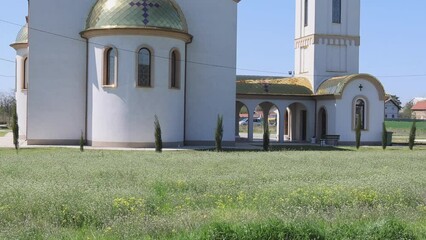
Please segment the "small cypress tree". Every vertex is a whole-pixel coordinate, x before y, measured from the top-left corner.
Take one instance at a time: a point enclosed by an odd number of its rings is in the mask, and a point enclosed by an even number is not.
[[[13,139],[13,143],[15,147],[15,148],[18,152],[19,144],[19,133],[18,118],[16,106],[16,103],[13,107],[12,120],[12,125]]]
[[[158,119],[157,115],[155,115],[155,119],[154,123],[155,129],[155,151],[161,153],[163,148],[162,143],[161,128],[160,123]]]
[[[356,148],[358,149],[360,148],[361,140],[361,115],[359,114],[357,118],[356,131]]]
[[[263,142],[263,150],[265,151],[269,151],[270,137],[269,129],[269,125],[267,121],[265,121],[264,124]]]
[[[83,134],[83,131],[81,131],[80,144],[80,151],[83,152],[84,152],[84,148],[85,142]]]
[[[387,131],[386,127],[385,122],[383,122],[382,135],[382,146],[383,150],[385,150],[387,146],[388,142],[387,141]]]
[[[412,126],[410,130],[409,139],[409,149],[412,150],[413,150],[414,144],[415,146],[416,130],[416,122],[414,119]]]
[[[223,116],[218,115],[217,120],[217,124],[215,132],[215,143],[216,151],[222,151],[222,147],[223,131]]]

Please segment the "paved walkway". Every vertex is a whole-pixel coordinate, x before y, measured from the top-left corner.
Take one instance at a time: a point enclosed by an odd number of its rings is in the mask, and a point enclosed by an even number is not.
[[[2,148],[8,147],[12,148],[13,146],[13,134],[11,132],[7,133],[4,137],[0,137],[0,147],[4,147]]]

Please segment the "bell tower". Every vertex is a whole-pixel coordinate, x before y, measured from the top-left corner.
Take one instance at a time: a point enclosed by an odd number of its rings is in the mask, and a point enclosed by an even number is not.
[[[332,77],[359,73],[360,20],[360,0],[296,0],[295,59],[295,75],[299,77],[306,77],[310,82],[315,93],[320,84],[327,79]]]

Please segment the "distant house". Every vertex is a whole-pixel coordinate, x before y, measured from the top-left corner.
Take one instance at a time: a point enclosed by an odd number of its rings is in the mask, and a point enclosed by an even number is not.
[[[401,107],[399,105],[393,98],[388,98],[385,102],[385,118],[388,119],[398,119],[399,117],[399,111]]]
[[[417,119],[426,119],[426,100],[422,101],[419,101],[413,105],[412,110],[413,117],[415,117]]]

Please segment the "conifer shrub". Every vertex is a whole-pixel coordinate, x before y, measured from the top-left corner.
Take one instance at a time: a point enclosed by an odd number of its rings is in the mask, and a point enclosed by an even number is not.
[[[154,120],[155,131],[154,136],[155,134],[155,151],[161,153],[162,151],[163,146],[162,142],[161,129],[160,123],[157,116],[155,114],[155,122]]]
[[[361,140],[361,115],[359,114],[357,118],[356,131],[356,148],[358,149],[360,148]]]
[[[263,150],[265,151],[269,151],[270,140],[269,125],[267,121],[265,121],[264,124],[263,142]]]
[[[13,141],[15,148],[17,151],[19,147],[19,133],[18,118],[16,104],[13,106],[12,123]]]
[[[83,152],[84,152],[84,148],[85,142],[83,134],[83,131],[81,131],[80,141],[79,145],[80,143],[80,151]]]
[[[222,151],[222,147],[223,131],[223,116],[219,115],[218,114],[217,120],[217,124],[215,132],[215,148],[217,152]]]
[[[382,133],[382,146],[383,150],[385,150],[387,146],[388,142],[387,141],[387,131],[386,127],[385,122],[383,122]]]
[[[410,130],[409,139],[409,149],[412,150],[413,150],[414,144],[415,146],[416,130],[416,121],[414,120],[412,124],[412,126]]]

